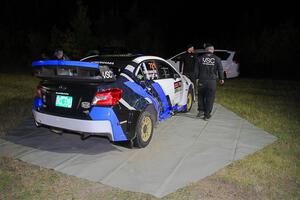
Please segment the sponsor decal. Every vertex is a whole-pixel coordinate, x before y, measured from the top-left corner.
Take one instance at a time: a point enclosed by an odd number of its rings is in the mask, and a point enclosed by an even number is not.
[[[205,65],[215,65],[215,58],[204,57],[203,59],[202,57],[202,63]]]
[[[174,85],[175,93],[181,91],[182,89],[182,81],[176,81],[178,82],[174,82]]]
[[[112,79],[114,76],[113,72],[109,70],[102,72],[101,73],[103,78],[106,79]]]
[[[69,93],[59,92],[55,92],[56,94],[61,95],[69,95]]]
[[[158,79],[158,74],[156,64],[155,62],[148,62],[147,64],[146,62],[147,75],[146,73],[147,79],[151,80],[156,79]]]
[[[156,64],[153,62],[149,62],[148,65],[149,69],[154,70],[156,70]]]
[[[81,102],[81,107],[86,109],[90,108],[90,102]]]
[[[105,64],[110,65],[114,65],[114,62],[104,61],[100,61],[99,64]]]
[[[66,86],[60,85],[58,88],[61,90],[66,90],[68,88]]]

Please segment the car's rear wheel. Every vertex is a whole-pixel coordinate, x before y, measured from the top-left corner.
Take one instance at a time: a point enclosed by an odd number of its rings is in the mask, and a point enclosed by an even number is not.
[[[186,110],[185,108],[184,112],[189,112],[191,110],[193,103],[193,90],[190,88],[187,95],[187,99]]]
[[[145,111],[141,113],[137,121],[136,132],[136,137],[134,140],[134,145],[139,148],[143,148],[147,146],[150,142],[152,138],[153,132],[154,122],[153,118],[149,112],[147,111]]]

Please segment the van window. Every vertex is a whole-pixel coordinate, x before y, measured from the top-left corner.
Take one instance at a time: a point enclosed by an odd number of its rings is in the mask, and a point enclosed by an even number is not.
[[[214,54],[220,58],[222,60],[227,60],[230,55],[230,53],[226,52],[221,52],[223,51],[218,52],[220,51],[215,51]]]

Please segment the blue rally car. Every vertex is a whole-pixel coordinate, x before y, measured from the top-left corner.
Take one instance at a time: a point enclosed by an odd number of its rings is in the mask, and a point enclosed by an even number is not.
[[[46,127],[55,132],[71,131],[81,134],[82,140],[92,135],[107,136],[112,142],[123,141],[129,141],[137,147],[142,148],[148,145],[153,135],[153,128],[155,124],[170,117],[177,112],[187,112],[191,109],[194,98],[194,86],[188,78],[180,73],[164,59],[154,56],[128,55],[110,55],[104,56],[94,55],[78,61],[52,60],[36,61],[32,63],[34,74],[41,79],[36,91],[36,95],[34,101],[33,113],[36,125]]]

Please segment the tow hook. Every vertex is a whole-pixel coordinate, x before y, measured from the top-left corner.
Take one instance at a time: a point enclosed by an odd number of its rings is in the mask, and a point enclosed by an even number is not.
[[[81,140],[84,140],[91,136],[91,134],[86,133],[82,133],[81,136]]]
[[[62,135],[63,131],[59,129],[57,129],[51,128],[50,131],[60,135]]]

